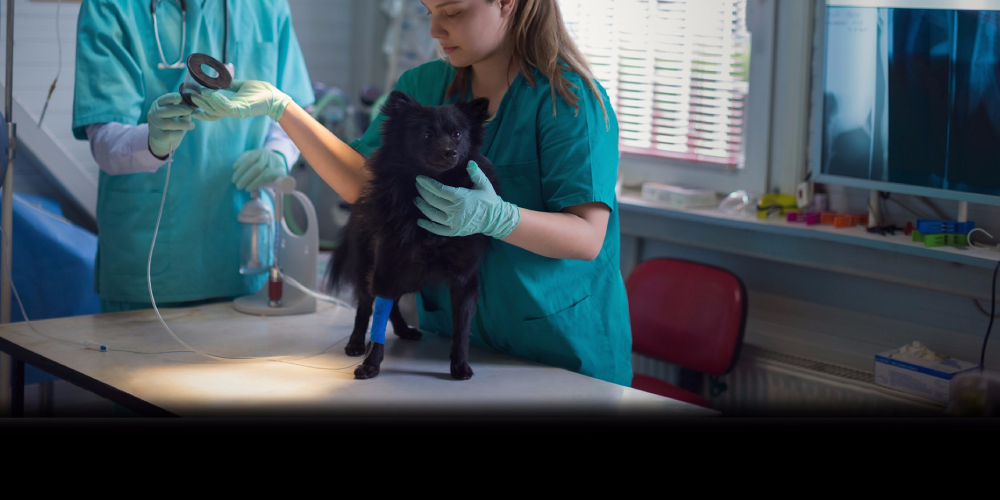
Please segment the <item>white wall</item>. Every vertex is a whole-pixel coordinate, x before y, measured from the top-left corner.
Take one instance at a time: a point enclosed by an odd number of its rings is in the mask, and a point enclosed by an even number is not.
[[[341,88],[356,98],[362,86],[371,83],[381,85],[384,79],[386,59],[380,48],[386,31],[386,18],[380,9],[381,1],[373,0],[289,0],[293,21],[311,79]]]

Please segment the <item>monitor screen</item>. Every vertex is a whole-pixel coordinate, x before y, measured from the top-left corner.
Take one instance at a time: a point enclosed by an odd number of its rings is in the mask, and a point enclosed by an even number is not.
[[[858,187],[932,196],[947,193],[945,197],[1000,204],[1000,42],[1000,0],[874,0],[828,1],[825,11],[821,88],[821,130],[817,146],[820,151],[818,180],[848,184]]]

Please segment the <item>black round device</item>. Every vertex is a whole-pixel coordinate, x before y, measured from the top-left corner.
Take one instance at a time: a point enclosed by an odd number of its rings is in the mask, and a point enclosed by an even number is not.
[[[213,90],[225,89],[231,86],[233,78],[227,67],[221,62],[207,54],[199,53],[192,53],[187,59],[187,65],[189,76],[195,81],[185,81],[180,87],[180,93],[184,102],[193,107],[198,107],[189,97],[194,94],[200,92],[203,87]],[[213,77],[206,74],[202,68],[204,64],[215,70],[217,76]]]

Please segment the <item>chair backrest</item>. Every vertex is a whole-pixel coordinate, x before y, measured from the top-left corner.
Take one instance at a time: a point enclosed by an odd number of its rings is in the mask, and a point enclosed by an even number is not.
[[[746,287],[737,276],[723,269],[687,261],[663,258],[645,261],[636,266],[626,281],[634,352],[663,360],[676,365],[712,375],[721,375],[729,371],[736,362],[742,342],[747,313]]]

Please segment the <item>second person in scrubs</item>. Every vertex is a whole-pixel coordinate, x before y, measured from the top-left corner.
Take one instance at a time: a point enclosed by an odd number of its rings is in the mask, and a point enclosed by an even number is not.
[[[307,106],[313,102],[313,92],[296,37],[287,0],[201,0],[182,3],[177,0],[156,0],[156,30],[149,0],[84,0],[79,12],[72,130],[76,138],[89,140],[93,155],[100,168],[97,205],[98,245],[95,282],[103,313],[151,307],[146,267],[161,201],[165,202],[150,268],[151,286],[159,307],[188,306],[254,293],[263,283],[263,277],[247,281],[239,272],[240,226],[236,216],[255,184],[284,175],[300,153],[278,124],[265,117],[241,121],[191,122],[192,108],[182,103],[177,90],[187,75],[186,59],[192,52],[206,53],[233,65],[236,77],[268,80],[284,90],[298,105]],[[166,185],[168,160],[172,160],[168,189]]]
[[[496,166],[503,199],[486,187],[459,190],[421,179],[417,204],[429,219],[419,222],[422,228],[444,235],[488,234],[498,240],[481,265],[478,309],[471,327],[471,341],[522,357],[627,386],[631,384],[631,338],[625,289],[620,271],[619,227],[615,191],[618,161],[618,126],[610,101],[564,27],[556,0],[423,0],[431,20],[431,34],[447,57],[404,72],[395,87],[424,105],[435,106],[477,97],[489,98],[491,114],[483,153]],[[368,178],[364,159],[382,145],[378,126],[373,126],[358,140],[347,146],[268,82],[234,82],[235,95],[228,99],[217,93],[198,101],[211,117],[271,115],[287,132],[319,175],[349,203],[357,199]],[[420,330],[451,335],[450,301],[446,285],[422,289],[417,296]],[[469,166],[474,179],[481,174]]]

